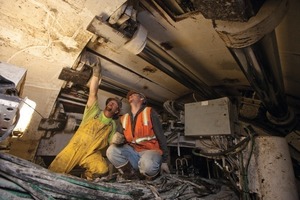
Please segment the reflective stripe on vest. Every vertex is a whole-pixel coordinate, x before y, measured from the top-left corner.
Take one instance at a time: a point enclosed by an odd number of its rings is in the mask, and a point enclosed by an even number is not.
[[[124,117],[122,121],[122,125],[124,129],[126,128],[128,120],[129,115],[127,112],[124,116]]]
[[[148,126],[148,118],[147,113],[148,109],[151,109],[148,107],[146,107],[143,111],[142,115],[143,113],[143,124],[146,126]]]
[[[147,113],[150,108],[148,107],[147,107],[143,110],[142,114],[143,120],[143,124],[144,126],[148,126],[148,122],[149,122]],[[156,137],[155,135],[151,137],[147,136],[149,137],[144,137],[136,139],[134,142],[134,140],[130,143],[134,143],[138,144],[144,141],[149,141],[157,138]]]
[[[143,125],[148,126],[148,121],[147,110],[151,108],[147,107],[143,110],[142,114],[143,116]],[[122,127],[125,129],[127,125],[129,115],[127,112],[124,116],[123,120],[122,121]]]
[[[156,139],[156,136],[155,135],[151,137],[144,137],[136,139],[134,142],[134,140],[130,143],[134,143],[138,144],[144,141],[149,141],[153,139]]]

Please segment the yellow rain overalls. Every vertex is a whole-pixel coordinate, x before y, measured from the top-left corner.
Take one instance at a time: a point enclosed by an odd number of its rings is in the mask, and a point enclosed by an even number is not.
[[[97,101],[94,105],[89,108],[86,108],[81,125],[77,131],[71,139],[65,148],[58,154],[49,167],[49,170],[60,173],[68,173],[77,165],[78,165],[86,169],[85,175],[87,179],[93,179],[93,175],[102,175],[108,172],[108,166],[99,149],[104,149],[108,144],[108,137],[112,135],[111,133],[114,133],[116,129],[116,125],[114,121],[110,118],[106,118],[103,113],[98,106]]]

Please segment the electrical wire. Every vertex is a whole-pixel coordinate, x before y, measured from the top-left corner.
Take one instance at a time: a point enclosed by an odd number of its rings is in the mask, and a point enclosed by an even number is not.
[[[22,99],[20,99],[21,101],[31,108],[39,115],[43,118],[44,118],[43,115],[30,105],[27,103]]]
[[[195,102],[199,102],[198,101],[195,96],[195,93],[192,94],[194,95],[192,95]]]
[[[231,190],[227,189],[227,183],[223,183],[218,180],[207,179],[199,177],[185,177],[172,174],[163,174],[151,182],[145,181],[112,182],[100,181],[90,181],[77,177],[65,174],[55,173],[48,170],[41,166],[28,161],[6,153],[0,153],[0,199],[22,199],[27,200],[31,199],[40,200],[48,199],[73,200],[85,200],[104,199],[109,200],[120,199],[153,199],[157,198],[164,199],[189,199],[188,196],[195,196],[191,199],[203,199],[206,195],[209,199],[238,199],[237,195]],[[224,193],[229,194],[230,198],[224,198]],[[211,198],[207,195],[213,195]]]
[[[235,154],[239,152],[245,148],[250,139],[250,137],[248,136],[237,144],[227,149],[216,153],[212,153],[201,151],[202,152],[197,152],[197,150],[201,150],[196,148],[192,150],[192,153],[197,156],[202,156],[212,158],[216,157],[223,156],[231,154]],[[243,148],[240,148],[241,147]]]
[[[106,183],[95,183],[76,177],[52,172],[38,165],[11,155],[4,153],[0,153],[0,194],[3,190],[8,192],[7,186],[2,179],[6,180],[12,185],[14,184],[26,191],[33,199],[72,199],[76,200],[87,199],[134,199],[129,189],[130,186],[113,185]],[[135,191],[140,191],[142,194],[143,188],[135,186],[132,190]],[[11,195],[16,195],[14,199],[19,199],[18,195],[15,191],[11,191]]]
[[[206,143],[204,139],[201,139],[199,140],[201,144],[204,144],[202,145],[208,148],[213,148],[216,147],[211,144],[208,144],[207,141]]]
[[[249,192],[248,172],[250,161],[252,156],[255,143],[254,137],[256,134],[252,127],[250,126],[248,126],[244,128],[246,132],[250,137],[250,143],[251,141],[250,149],[247,161],[246,160],[246,165],[244,168],[243,159],[243,154],[241,154],[241,162],[242,182],[242,186],[243,198],[244,200],[248,200],[250,199]]]
[[[170,100],[166,100],[168,101],[164,102],[163,106],[165,109],[165,110],[178,119],[180,119],[180,115],[179,111],[175,108],[175,102]]]
[[[250,124],[249,126],[243,127],[246,132],[248,136],[233,146],[229,146],[228,139],[225,137],[216,136],[211,138],[211,142],[215,148],[221,151],[216,153],[202,152],[204,151],[197,152],[198,149],[193,149],[192,153],[197,156],[202,156],[214,159],[222,159],[223,161],[223,167],[215,160],[215,164],[224,172],[225,177],[229,180],[231,184],[235,189],[241,196],[243,200],[249,200],[250,198],[249,194],[248,177],[248,171],[251,157],[252,157],[254,145],[254,137],[256,133]],[[241,151],[245,150],[249,145],[250,143],[250,148],[246,163],[244,166],[244,162],[243,155],[245,153]],[[240,182],[240,187],[236,184]],[[202,144],[206,144],[204,141]],[[235,172],[241,172],[238,174]]]

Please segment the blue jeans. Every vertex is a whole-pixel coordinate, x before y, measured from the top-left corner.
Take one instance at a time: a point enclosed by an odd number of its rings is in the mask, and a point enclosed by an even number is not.
[[[118,146],[114,144],[110,145],[106,152],[107,157],[112,164],[118,169],[124,166],[125,166],[129,161],[131,165],[135,170],[139,170],[140,173],[150,177],[153,176],[157,175],[159,173],[162,157],[159,152],[158,152],[154,150],[147,150],[140,152],[135,151],[130,145],[126,144],[122,146]]]

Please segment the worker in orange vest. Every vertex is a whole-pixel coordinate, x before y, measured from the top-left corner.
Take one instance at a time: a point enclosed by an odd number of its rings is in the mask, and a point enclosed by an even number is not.
[[[153,108],[146,106],[146,96],[142,93],[135,91],[128,91],[127,98],[130,104],[131,112],[123,115],[120,120],[123,128],[123,133],[116,132],[111,141],[112,145],[109,146],[106,153],[108,159],[119,171],[124,179],[132,179],[144,177],[151,180],[161,173],[170,173],[170,171],[167,163],[168,153],[167,143],[158,114]]]

